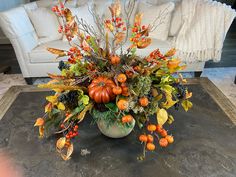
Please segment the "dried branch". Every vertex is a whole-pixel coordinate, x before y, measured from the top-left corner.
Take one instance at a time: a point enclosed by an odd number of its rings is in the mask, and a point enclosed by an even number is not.
[[[158,15],[153,22],[152,25],[148,26],[150,27],[150,32],[154,32],[152,31],[156,30],[156,28],[162,24],[163,24],[167,17],[167,15],[169,11],[169,7],[166,8],[160,11]]]

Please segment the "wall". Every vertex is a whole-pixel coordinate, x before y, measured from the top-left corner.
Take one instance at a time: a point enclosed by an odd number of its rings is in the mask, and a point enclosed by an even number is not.
[[[23,4],[28,2],[31,0],[0,0],[0,12],[16,7],[20,5],[21,4]],[[1,29],[0,30],[0,44],[8,44],[10,43],[8,39],[6,38]]]

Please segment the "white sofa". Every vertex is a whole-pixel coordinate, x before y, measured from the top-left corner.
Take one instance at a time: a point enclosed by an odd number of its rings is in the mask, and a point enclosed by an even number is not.
[[[0,14],[0,24],[5,34],[10,40],[13,46],[23,75],[26,80],[29,81],[29,78],[38,77],[46,77],[48,73],[58,73],[58,61],[55,60],[55,56],[49,53],[46,49],[48,47],[64,49],[69,49],[69,45],[61,39],[56,40],[52,40],[42,44],[42,38],[38,37],[34,27],[31,22],[29,17],[27,13],[27,9],[36,9],[43,6],[48,7],[48,1],[41,1],[35,2],[19,7],[6,11]],[[170,42],[153,39],[151,46],[141,51],[140,51],[142,55],[147,54],[159,47],[162,52],[166,51],[172,47]],[[202,71],[206,62],[199,62],[197,61],[192,63],[187,63],[188,67],[185,71],[192,71],[198,73]],[[182,23],[178,20],[179,14],[176,20],[170,25],[170,28],[174,28],[176,23]],[[172,38],[177,36],[169,36]],[[173,29],[169,30],[173,32]]]

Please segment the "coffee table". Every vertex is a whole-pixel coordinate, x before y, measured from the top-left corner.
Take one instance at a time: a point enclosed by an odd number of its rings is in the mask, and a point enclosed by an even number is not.
[[[140,177],[177,177],[181,176],[196,177],[236,177],[236,109],[233,105],[218,89],[213,83],[206,78],[189,79],[189,87],[193,94],[192,100],[194,107],[189,112],[170,110],[176,120],[173,125],[169,128],[171,133],[175,136],[175,143],[164,149],[158,147],[156,151],[147,154],[147,159],[141,162],[136,159],[142,150],[140,144],[136,139],[139,133],[136,129],[129,137],[121,139],[110,139],[104,136],[100,133],[95,125],[90,125],[92,117],[88,116],[80,126],[80,136],[74,140],[74,152],[70,161],[65,162],[58,156],[55,150],[56,137],[52,136],[46,139],[38,140],[38,129],[33,127],[35,119],[43,114],[43,105],[45,102],[45,96],[49,95],[49,91],[39,89],[33,86],[15,86],[9,89],[0,102],[0,136],[0,148],[3,149],[14,158],[18,165],[22,167],[26,176],[33,177]],[[80,155],[81,149],[88,149],[92,153],[86,156]]]

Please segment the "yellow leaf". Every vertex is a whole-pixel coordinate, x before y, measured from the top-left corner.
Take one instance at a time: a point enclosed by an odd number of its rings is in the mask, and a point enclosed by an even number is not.
[[[192,92],[188,92],[188,90],[186,94],[186,99],[188,99],[192,97]]]
[[[57,101],[57,96],[53,95],[55,96],[47,96],[46,99],[47,101],[53,104],[55,104],[59,101]]]
[[[169,85],[165,85],[161,87],[161,88],[166,94],[171,95],[173,90],[173,87]]]
[[[56,148],[60,150],[63,149],[66,143],[66,138],[65,137],[61,137],[61,138],[57,140],[56,144]]]
[[[81,110],[81,112],[78,116],[79,122],[78,122],[79,124],[82,120],[83,121],[84,118],[88,110],[89,111],[92,107],[94,105],[90,104],[86,106],[82,112]]]
[[[165,57],[171,57],[175,55],[176,51],[176,49],[174,48],[170,49],[165,55]]]
[[[187,100],[183,100],[181,104],[184,109],[186,112],[190,109],[191,109],[193,105],[192,102],[191,102]]]
[[[138,26],[142,25],[141,24],[142,18],[143,18],[143,14],[141,13],[137,13],[139,14],[136,14],[135,18],[135,22],[137,25]]]
[[[137,48],[141,49],[145,48],[150,45],[152,41],[151,38],[147,38],[143,40],[140,40],[137,44]]]
[[[35,123],[34,126],[43,126],[45,122],[43,118],[38,118]]]
[[[66,52],[63,50],[52,48],[47,48],[47,50],[53,54],[58,55],[58,57],[56,58],[66,56]]]
[[[173,101],[172,99],[172,95],[170,94],[165,94],[166,96],[166,101],[162,106],[166,109],[168,109],[175,105],[178,101]]]
[[[66,154],[62,154],[61,152],[61,157],[64,158],[62,159],[66,161],[70,159],[73,152],[73,148],[74,150],[73,145],[72,143],[71,143],[67,150],[67,153]]]
[[[67,24],[68,23],[70,23],[74,18],[71,11],[67,8],[64,10],[64,12]]]
[[[61,110],[65,110],[65,105],[61,102],[59,102],[57,106],[58,109]]]
[[[39,126],[39,138],[43,138],[44,136],[44,126]]]
[[[52,110],[52,103],[48,103],[45,107],[45,113],[51,112]]]
[[[158,109],[157,114],[157,121],[159,125],[164,125],[168,119],[168,114],[166,110],[164,109]]]

